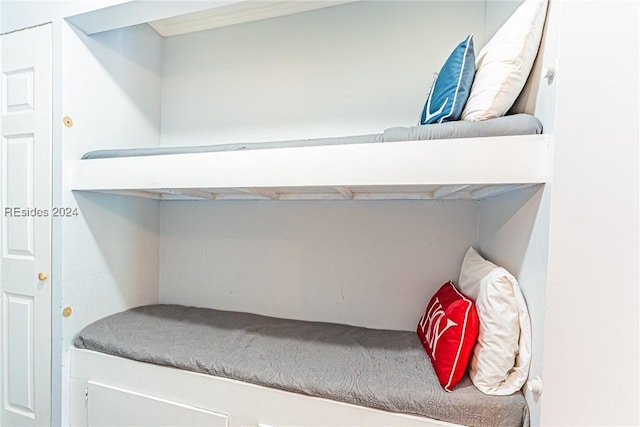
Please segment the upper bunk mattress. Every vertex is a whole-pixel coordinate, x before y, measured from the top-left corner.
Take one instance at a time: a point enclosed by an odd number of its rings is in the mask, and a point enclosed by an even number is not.
[[[475,122],[465,121],[455,121],[436,124],[406,127],[392,127],[379,134],[375,134],[339,137],[284,141],[220,144],[196,146],[147,148],[116,149],[92,151],[83,155],[82,159],[91,159],[159,155],[196,153],[278,148],[371,143],[402,141],[411,141],[502,136],[542,134],[542,124],[536,117],[526,114],[516,114],[488,120]]]
[[[509,396],[488,396],[476,389],[467,375],[450,394],[441,387],[416,332],[380,330],[329,323],[289,320],[244,313],[171,305],[150,305],[136,308],[104,318],[86,327],[75,340],[75,346],[126,358],[248,382],[264,386],[380,409],[423,416],[434,419],[472,426],[529,426],[529,416],[527,404],[521,391]]]

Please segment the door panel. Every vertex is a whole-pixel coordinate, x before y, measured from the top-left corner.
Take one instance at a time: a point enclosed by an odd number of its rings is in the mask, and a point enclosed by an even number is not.
[[[8,332],[6,336],[7,349],[6,354],[6,363],[11,369],[7,371],[6,388],[7,394],[5,403],[10,410],[28,417],[33,417],[35,413],[34,402],[34,368],[33,339],[34,297],[4,293],[4,300],[5,326]]]
[[[25,217],[20,216],[23,207],[34,206],[34,179],[33,172],[34,134],[27,135],[14,135],[3,137],[3,187],[5,202],[3,206],[11,212],[4,212],[4,258],[34,260],[34,217],[29,216]]]
[[[49,274],[51,257],[51,25],[45,25],[0,36],[1,60],[0,110],[0,197],[2,220],[0,224],[0,285],[1,289],[0,320],[0,377],[2,385],[0,389],[0,426],[37,426],[50,424],[51,370],[51,295]]]

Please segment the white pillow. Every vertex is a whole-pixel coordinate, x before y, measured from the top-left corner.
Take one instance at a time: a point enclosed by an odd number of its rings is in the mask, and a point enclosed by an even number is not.
[[[460,291],[475,300],[479,321],[479,329],[478,340],[474,348],[470,363],[470,376],[473,383],[481,392],[493,395],[509,395],[521,389],[527,378],[531,360],[531,328],[529,316],[525,301],[515,278],[506,270],[484,259],[473,248],[469,248],[465,256],[460,273],[459,286]]]
[[[461,116],[463,120],[478,121],[503,116],[513,104],[524,87],[538,52],[547,9],[547,0],[526,0],[501,27],[489,42],[485,45],[476,58],[476,72],[469,97]]]

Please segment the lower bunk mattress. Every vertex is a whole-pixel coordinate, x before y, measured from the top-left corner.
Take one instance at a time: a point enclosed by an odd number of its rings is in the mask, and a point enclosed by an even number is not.
[[[527,404],[521,391],[509,396],[488,396],[475,389],[467,375],[450,394],[441,387],[416,332],[371,329],[338,324],[281,319],[246,313],[172,305],[151,305],[136,308],[104,318],[86,327],[75,340],[76,347],[140,361],[238,380],[283,390],[379,409],[422,416],[433,419],[471,426],[529,426],[529,416]]]

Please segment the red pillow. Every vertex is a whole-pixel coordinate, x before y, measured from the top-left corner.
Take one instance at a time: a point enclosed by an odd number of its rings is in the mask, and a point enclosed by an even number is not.
[[[446,391],[450,391],[463,378],[472,351],[478,337],[478,318],[475,306],[472,300],[459,292],[450,280],[442,286],[431,299],[417,327],[417,332],[426,351],[430,357],[435,371],[441,384]]]

